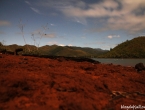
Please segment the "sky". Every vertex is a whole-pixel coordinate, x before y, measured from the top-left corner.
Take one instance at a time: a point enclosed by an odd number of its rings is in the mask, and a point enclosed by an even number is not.
[[[145,36],[145,0],[0,0],[0,41],[5,45],[9,45],[13,44],[24,45],[26,44],[40,46],[49,45],[70,46],[88,47],[95,48],[100,48],[106,50],[108,50],[127,40],[130,40],[136,37],[141,36]]]

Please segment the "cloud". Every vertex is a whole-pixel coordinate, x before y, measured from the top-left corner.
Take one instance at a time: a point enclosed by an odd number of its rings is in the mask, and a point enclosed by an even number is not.
[[[25,1],[25,4],[26,2],[29,6],[30,5],[32,4],[28,1]]]
[[[106,37],[110,39],[115,38],[119,38],[121,36],[117,35],[110,35]]]
[[[114,37],[111,35],[109,35],[108,38],[111,39]]]
[[[78,17],[74,17],[74,21],[81,24],[86,25],[87,25],[87,20],[83,18]]]
[[[1,20],[0,21],[0,26],[10,26],[11,24],[9,21]]]
[[[78,23],[85,25],[89,24],[90,20],[96,20],[98,24],[100,23],[100,20],[102,20],[101,25],[99,25],[99,29],[97,24],[96,27],[92,29],[90,29],[94,32],[99,32],[111,30],[124,30],[128,32],[129,33],[139,33],[145,30],[145,21],[144,23],[145,15],[145,0],[100,0],[93,3],[85,1],[79,0],[40,0],[42,1],[33,2],[34,7],[42,7],[49,10],[49,9],[53,10],[53,13],[58,14],[63,14],[65,18],[66,17]],[[31,9],[35,12],[40,14],[40,12],[38,9],[31,7]]]
[[[30,7],[33,11],[39,14],[41,14],[39,10],[35,8],[31,7]]]
[[[55,41],[50,41],[52,42],[48,42],[48,45],[54,45],[63,46],[67,46],[63,44],[59,44],[59,43]]]
[[[134,1],[130,0],[105,0],[103,1],[95,4],[84,4],[87,5],[87,8],[83,8],[76,5],[72,5],[66,8],[61,9],[62,13],[66,16],[70,17],[74,17],[86,20],[86,22],[88,18],[100,19],[104,19],[105,21],[102,26],[102,27],[94,29],[94,30],[99,31],[116,30],[125,30],[129,32],[130,33],[134,33],[144,31],[145,27],[145,21],[144,23],[145,16],[145,12],[144,14],[145,8],[145,1],[143,0],[138,0]]]
[[[70,8],[68,7],[75,6],[83,8],[86,6],[86,3],[80,0],[54,0],[56,1],[48,0],[42,0],[44,1],[39,1],[35,3],[32,3],[36,5],[34,6],[44,7],[49,10],[49,9],[53,10],[54,15],[57,15],[62,14],[64,9],[68,10],[66,9]],[[78,17],[72,17],[66,16],[73,21],[74,21],[81,24],[86,25],[87,24],[86,19]],[[49,14],[50,16],[50,13]]]
[[[60,46],[66,46],[63,44],[57,44]]]
[[[51,23],[51,24],[49,25],[54,26],[56,25]]]
[[[52,42],[48,42],[48,45],[55,45],[59,44],[55,41],[50,41]]]
[[[120,0],[102,0],[104,1],[94,4],[96,3],[90,4],[86,4],[88,8],[82,8],[76,5],[67,6],[66,8],[62,8],[62,10],[61,10],[66,16],[79,17],[91,18],[94,17],[92,18],[105,17],[119,17],[123,15],[126,15],[132,13],[132,11],[134,11],[141,8],[145,6],[145,2],[144,0],[140,0],[133,2],[135,1],[127,0],[129,1],[124,0],[118,1]],[[121,9],[117,9],[121,6],[123,7]],[[119,5],[120,4],[122,5]]]
[[[54,33],[50,33],[52,34],[43,34],[42,38],[43,37],[48,38],[55,38],[56,36],[56,34]]]
[[[35,12],[35,13],[42,14],[39,9],[38,10],[39,7],[34,4],[36,3],[31,1],[31,4],[29,1],[25,1],[25,3],[29,5],[31,10]],[[37,8],[33,8],[36,7],[37,7]]]
[[[50,33],[48,34],[43,31],[45,30],[41,30],[39,29],[34,31],[30,34],[32,35],[40,37],[49,38],[53,38],[57,37],[56,33]]]
[[[74,46],[71,44],[66,45],[62,44],[56,44],[59,46]]]
[[[67,46],[74,46],[72,44],[68,44]]]
[[[76,5],[70,6],[66,8],[63,8],[62,11],[66,16],[78,17],[82,18],[81,17],[89,18],[87,17],[93,18],[91,17],[95,18],[100,17],[109,16],[117,14],[118,13],[113,12],[112,14],[112,10],[113,10],[117,9],[118,5],[118,3],[113,1],[114,0],[104,0],[106,1],[94,4],[86,4],[88,8],[86,9],[87,8],[82,8]]]

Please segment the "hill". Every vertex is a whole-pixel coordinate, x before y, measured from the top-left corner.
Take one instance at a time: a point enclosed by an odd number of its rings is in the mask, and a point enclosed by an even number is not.
[[[32,45],[27,45],[21,46],[14,44],[13,45],[3,46],[1,44],[1,48],[3,48],[10,51],[13,51],[18,48],[23,48],[24,51],[23,54],[32,54],[30,55],[34,54],[45,55],[54,56],[58,56],[73,57],[96,57],[105,53],[109,51],[108,50],[96,49],[86,47],[82,48],[82,47],[69,46],[65,46],[61,47],[63,46],[51,45],[52,46],[47,45],[37,48],[36,46]]]
[[[47,46],[43,46],[39,48],[40,53],[45,55],[58,56],[74,57],[96,57],[105,53],[109,51],[108,50],[96,49],[86,47],[82,48],[82,47],[69,46],[65,46],[61,47],[63,46],[51,45],[53,46],[45,45]]]
[[[98,56],[104,58],[145,58],[145,36],[140,36],[142,37],[138,37],[131,40],[128,40],[118,45],[114,48],[110,50],[110,51],[103,55]]]
[[[39,48],[39,49],[41,52],[39,53],[42,53],[46,55],[57,56],[68,56],[69,58],[69,56],[73,57],[80,56],[91,56],[91,54],[86,52],[79,49],[75,50],[75,49],[68,48],[67,46],[62,47],[62,46],[53,45],[51,46],[44,46]]]

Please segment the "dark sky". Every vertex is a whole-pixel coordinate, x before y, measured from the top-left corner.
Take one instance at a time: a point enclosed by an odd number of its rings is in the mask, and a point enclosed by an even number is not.
[[[27,44],[33,45],[35,40],[35,44],[37,47],[39,43],[40,46],[45,45],[51,45],[56,44],[62,46],[67,45],[72,46],[89,47],[96,48],[109,49],[114,47],[118,44],[131,39],[138,36],[145,35],[145,0],[0,0],[0,41],[7,45],[14,44],[25,45],[25,43],[22,36],[24,35]],[[23,34],[19,27],[23,28]]]

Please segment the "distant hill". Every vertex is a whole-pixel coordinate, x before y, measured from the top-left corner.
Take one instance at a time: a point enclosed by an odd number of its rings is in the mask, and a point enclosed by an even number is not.
[[[75,57],[96,57],[105,53],[109,51],[108,50],[96,49],[91,48],[87,47],[82,47],[84,48],[80,47],[70,46],[65,46],[61,47],[63,46],[51,45],[52,46],[47,45],[37,48],[36,46],[32,45],[27,45],[21,46],[14,44],[13,45],[3,46],[3,48],[7,49],[5,50],[13,51],[18,48],[22,48],[24,49],[24,53],[27,54],[38,54],[38,53],[42,55],[57,56]],[[31,51],[28,51],[28,47],[29,49]]]
[[[110,51],[103,55],[98,56],[104,58],[145,58],[145,36],[140,36],[142,37],[138,37],[131,40],[128,40],[118,45],[114,48],[110,50]]]
[[[43,46],[39,48],[41,54],[42,53],[46,55],[59,56],[75,57],[84,57],[82,56],[87,57],[96,57],[105,53],[109,51],[108,50],[96,49],[85,47],[84,48],[80,47],[68,46],[62,46],[64,47],[55,45],[50,46],[46,45],[47,46]]]

